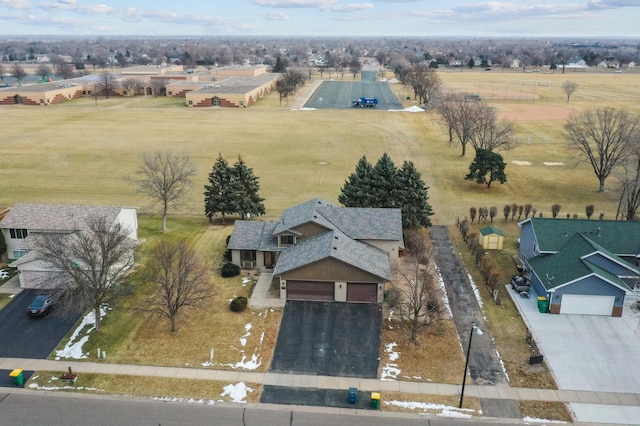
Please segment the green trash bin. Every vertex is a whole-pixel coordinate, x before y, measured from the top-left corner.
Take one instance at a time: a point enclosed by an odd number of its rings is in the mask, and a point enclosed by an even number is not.
[[[19,368],[15,368],[10,374],[10,376],[15,384],[18,386],[23,386],[24,384],[24,380],[23,369]]]
[[[380,407],[380,393],[378,392],[372,392],[371,395],[371,407],[374,409],[379,409]]]
[[[538,298],[538,304],[539,312],[542,313],[546,313],[548,312],[549,302],[546,297],[540,296]]]

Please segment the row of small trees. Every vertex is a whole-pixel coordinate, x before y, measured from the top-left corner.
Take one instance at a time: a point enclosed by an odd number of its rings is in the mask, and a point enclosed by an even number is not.
[[[515,203],[513,204],[508,204],[503,207],[503,214],[505,222],[510,218],[513,222],[517,214],[518,221],[522,218],[523,214],[525,219],[529,217],[529,215],[535,216],[537,209],[533,208],[531,204],[519,205]],[[491,224],[498,213],[498,208],[494,206],[488,207],[470,207],[469,214],[471,224],[473,224],[477,216],[478,220],[477,223],[481,222],[485,223],[489,217]]]
[[[430,217],[433,213],[432,208],[428,201],[428,188],[412,161],[405,161],[401,168],[397,168],[388,154],[384,153],[374,166],[363,156],[358,162],[354,173],[350,175],[341,190],[338,201],[346,207],[393,208],[401,208],[402,214],[403,228],[414,228],[427,227],[431,225]]]

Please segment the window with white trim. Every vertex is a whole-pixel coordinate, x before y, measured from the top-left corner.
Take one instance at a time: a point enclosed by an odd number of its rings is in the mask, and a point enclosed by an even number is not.
[[[28,233],[27,229],[11,228],[9,230],[11,239],[24,239],[27,237]]]

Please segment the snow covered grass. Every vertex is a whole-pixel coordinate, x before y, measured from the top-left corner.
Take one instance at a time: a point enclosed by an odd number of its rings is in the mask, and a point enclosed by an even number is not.
[[[381,380],[386,381],[391,381],[396,380],[401,372],[398,368],[398,364],[396,363],[387,362],[382,368]],[[400,354],[393,349],[398,345],[394,342],[385,345],[385,354],[388,361],[395,361],[399,359]]]
[[[218,401],[242,403],[253,402],[258,402],[261,385],[247,384],[243,382],[236,383],[202,380],[188,380],[177,378],[169,378],[109,375],[103,374],[79,374],[75,384],[64,383],[59,379],[61,372],[42,371],[33,375],[26,385],[30,389],[48,391],[71,391],[85,393],[116,394],[152,398],[159,401],[181,402],[201,404],[213,404]]]
[[[65,359],[85,359],[89,356],[88,352],[84,352],[83,349],[84,344],[88,341],[91,333],[95,328],[96,321],[95,312],[92,310],[85,315],[68,340],[63,349],[56,351],[56,360]],[[102,305],[100,312],[101,318],[104,318],[108,310],[107,305]]]
[[[407,408],[413,411],[415,410],[419,410],[424,413],[434,414],[439,416],[463,418],[470,418],[477,412],[472,409],[468,409],[464,408],[460,409],[456,407],[441,404],[427,403],[411,401],[399,401],[393,400],[391,401],[383,401],[384,404],[398,407]]]

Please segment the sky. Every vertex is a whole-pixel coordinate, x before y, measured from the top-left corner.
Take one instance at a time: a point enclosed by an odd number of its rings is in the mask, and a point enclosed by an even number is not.
[[[438,0],[203,0],[199,1],[127,0],[115,0],[102,3],[97,0],[0,0],[0,34],[7,36],[48,35],[103,35],[174,36],[183,35],[206,36],[443,36],[504,37],[516,36],[529,37],[640,37],[640,0],[518,0],[504,1]]]

